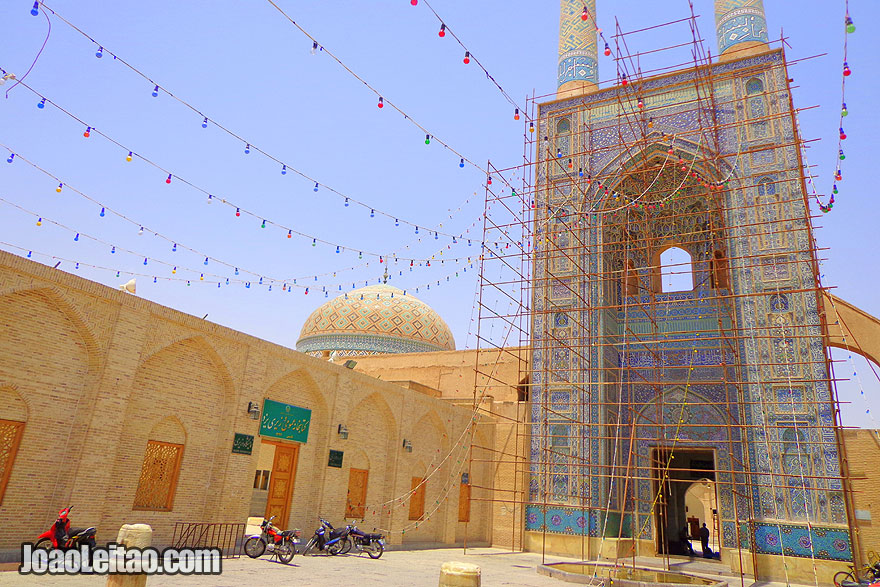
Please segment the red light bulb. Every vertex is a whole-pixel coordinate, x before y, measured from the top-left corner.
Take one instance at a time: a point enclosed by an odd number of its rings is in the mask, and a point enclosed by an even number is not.
[[[466,51],[463,59],[463,63],[465,64],[469,64],[470,62],[470,53],[467,51]]]
[[[589,14],[586,6],[584,6],[581,16],[581,20],[585,22],[588,18]]]
[[[411,4],[412,6],[416,6],[418,4],[418,0],[411,0]]]
[[[623,86],[627,86],[628,84],[628,80],[626,74],[624,74],[626,73],[622,74],[622,80],[621,82]]]
[[[380,96],[378,100],[377,108],[383,108],[384,106],[384,102],[383,97]]]
[[[240,210],[241,209],[237,208],[235,213],[236,217],[240,217],[241,213],[240,214]]]
[[[642,99],[640,97],[638,100],[638,104],[637,104],[639,109],[640,109],[644,108],[644,104]]]
[[[845,76],[849,76],[851,73],[851,71],[847,63],[848,62],[844,62],[843,71],[843,75]]]
[[[171,178],[172,178],[171,174],[169,174],[165,181],[166,184],[170,184],[171,182]]]
[[[607,42],[605,43],[604,54],[606,56],[610,56],[611,54],[611,50],[609,45]]]
[[[518,108],[515,109],[514,120],[518,121],[520,118],[520,116]]]
[[[90,136],[91,127],[86,127],[88,128],[84,131],[83,135],[85,138],[89,138]]]
[[[446,25],[442,23],[439,31],[438,34],[439,37],[445,37],[446,31]]]
[[[842,127],[839,130],[839,135],[841,140],[845,140],[847,137],[847,136]]]

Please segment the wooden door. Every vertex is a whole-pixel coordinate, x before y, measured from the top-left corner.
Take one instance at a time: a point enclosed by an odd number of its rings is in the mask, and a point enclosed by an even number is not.
[[[289,510],[294,483],[299,449],[299,445],[277,443],[275,447],[275,452],[269,486],[265,518],[275,516],[274,524],[284,530],[288,526]]]
[[[420,477],[412,477],[412,495],[410,499],[409,518],[411,520],[421,520],[424,515],[424,511],[426,487],[425,479]]]
[[[347,501],[345,514],[345,518],[363,519],[365,516],[365,508],[367,489],[368,471],[359,469],[351,468],[347,497]]]
[[[470,510],[471,488],[470,484],[461,484],[460,488],[458,522],[470,522]]]

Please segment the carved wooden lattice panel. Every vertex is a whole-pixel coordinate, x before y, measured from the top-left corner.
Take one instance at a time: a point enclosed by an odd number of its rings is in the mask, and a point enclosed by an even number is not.
[[[12,468],[24,428],[24,422],[11,421],[7,420],[0,420],[0,504],[2,504],[5,489],[11,474]]]
[[[183,450],[183,445],[166,443],[157,441],[148,441],[143,466],[134,501],[133,509],[140,510],[171,511],[173,504],[173,499],[178,477]]]

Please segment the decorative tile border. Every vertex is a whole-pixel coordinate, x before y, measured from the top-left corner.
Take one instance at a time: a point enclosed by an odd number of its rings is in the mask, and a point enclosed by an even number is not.
[[[760,554],[770,554],[820,559],[825,560],[852,561],[852,552],[849,534],[846,529],[834,528],[797,526],[784,524],[778,524],[757,523],[755,531],[755,542],[756,552]]]

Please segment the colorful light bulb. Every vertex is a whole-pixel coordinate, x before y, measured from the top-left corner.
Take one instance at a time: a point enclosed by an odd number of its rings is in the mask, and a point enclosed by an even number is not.
[[[172,252],[176,252],[177,250],[177,244],[175,243],[173,243]]]
[[[240,208],[236,208],[236,214],[235,212],[236,217],[240,217],[241,213],[240,212]]]
[[[206,257],[203,263],[203,264],[207,266],[209,262],[209,258],[207,257]]]
[[[208,119],[206,116],[203,120],[202,125],[201,123],[202,128],[207,128],[208,124]]]
[[[627,77],[625,73],[622,73],[621,76],[621,83],[623,86],[627,86],[628,85],[628,81]]]
[[[425,143],[427,145],[431,144],[430,143],[430,134],[426,134]]]
[[[32,251],[28,251],[27,258],[32,258]]]
[[[105,209],[103,206],[99,215],[101,217],[105,217]]]
[[[264,218],[262,221],[261,228],[265,229],[266,227],[266,222]]]
[[[848,33],[854,33],[856,29],[855,25],[854,25],[853,21],[849,15],[847,15],[845,19],[845,25],[847,34]]]
[[[30,14],[33,16],[38,16],[39,14],[39,2],[35,1],[33,6],[31,10],[30,9]]]
[[[166,184],[170,184],[172,179],[172,175],[170,174],[169,174],[165,181]]]
[[[38,217],[38,219],[36,223],[36,227],[37,225],[38,227],[42,225],[42,218],[40,217]]]
[[[637,104],[638,108],[640,109],[644,108],[644,103],[642,99],[643,98],[639,98]]]
[[[246,144],[244,151],[245,154],[249,154],[250,152],[250,145],[248,144]]]
[[[202,274],[204,273],[200,274],[200,281],[204,281],[204,274]]]
[[[318,45],[317,41],[313,41],[313,43],[312,47],[310,51],[310,54],[315,55],[318,49]]]
[[[74,239],[72,240],[76,241],[79,241],[79,233],[76,233]]]
[[[142,225],[139,229],[138,234],[138,236],[142,236],[144,233],[144,228]]]
[[[234,274],[237,275],[239,275],[239,269],[236,267],[234,270]]]
[[[375,212],[374,209],[371,209],[370,216],[372,218],[376,217],[375,216]]]
[[[63,184],[62,183],[58,183],[60,184],[56,187],[56,192],[59,193],[61,192],[63,188]]]
[[[79,263],[78,261],[75,265],[75,269],[79,269]]]
[[[610,56],[611,54],[611,49],[609,43],[606,42],[605,44],[604,51],[604,55],[606,56]]]
[[[377,107],[380,108],[380,109],[384,107],[384,101],[383,97],[380,96],[378,99]]]
[[[459,167],[462,168],[464,168],[465,164],[464,163],[464,159],[462,158],[461,157]]]
[[[442,38],[445,37],[446,33],[446,25],[442,23],[440,29],[438,33],[438,36]]]
[[[410,0],[412,6],[416,6],[418,4],[418,0]]]
[[[349,207],[349,198],[347,197],[345,197],[344,204],[345,207]]]
[[[470,62],[470,53],[467,51],[466,51],[463,59],[463,63],[465,64],[469,64]]]
[[[845,140],[847,137],[846,133],[845,133],[843,128],[841,127],[839,130],[839,136],[841,140]]]
[[[589,15],[587,7],[585,5],[582,12],[581,16],[581,20],[584,21],[588,20]]]
[[[839,158],[840,160],[844,160],[846,157],[842,149],[840,149],[839,152]]]
[[[88,128],[84,131],[83,135],[85,138],[89,138],[90,136],[91,127],[86,127]]]
[[[534,127],[534,123],[532,122],[530,122],[529,125],[529,131],[530,133],[534,133],[535,129]]]
[[[835,175],[835,179],[838,181],[842,181],[842,171],[839,169],[838,168]]]
[[[399,221],[396,217],[395,219],[395,226],[398,227],[399,227]]]
[[[843,67],[843,75],[846,76],[850,76],[851,74],[851,70],[848,65],[848,64],[845,60]]]
[[[487,178],[487,185],[492,185],[492,177],[490,174]]]
[[[125,160],[128,162],[131,162],[133,157],[133,152],[129,151],[128,155],[127,155]]]
[[[95,55],[97,59],[98,58],[102,58],[103,54],[103,47],[100,47],[100,45]]]
[[[514,119],[516,121],[518,121],[520,118],[519,109],[517,108],[515,108]]]
[[[844,117],[848,116],[848,111],[846,103],[844,102],[842,105],[841,112],[841,116]]]
[[[207,198],[206,203],[210,205],[213,201],[213,197],[210,193]]]
[[[281,174],[286,176],[287,172],[286,164],[283,164],[282,167]]]
[[[43,109],[45,108],[46,100],[45,98],[42,98],[40,102],[39,102],[37,106],[39,109]]]
[[[157,97],[158,95],[159,90],[159,86],[157,85],[156,84],[151,94],[153,97]]]
[[[838,194],[839,193],[838,186],[835,184],[834,184],[832,189],[832,193],[834,194]]]
[[[314,192],[318,192],[319,188],[319,184],[316,182],[314,187],[313,190]]]

